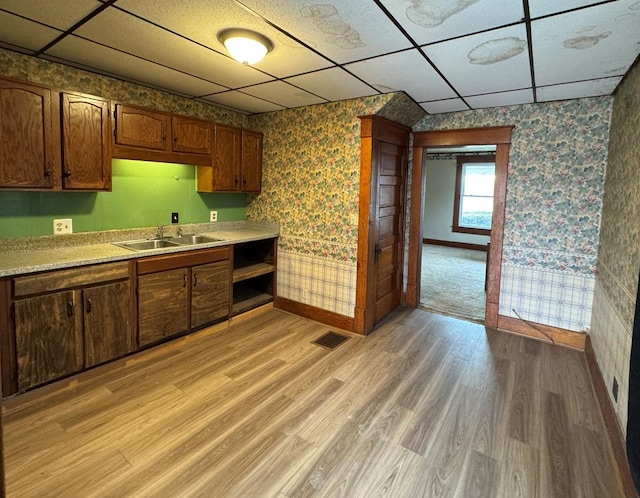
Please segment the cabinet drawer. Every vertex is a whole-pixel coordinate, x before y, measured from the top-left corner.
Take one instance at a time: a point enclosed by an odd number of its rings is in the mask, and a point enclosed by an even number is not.
[[[86,266],[65,270],[60,270],[13,278],[13,294],[15,298],[31,295],[62,290],[68,288],[99,284],[103,282],[125,279],[129,278],[129,262],[120,262],[110,264]]]
[[[230,246],[217,248],[198,250],[164,256],[159,256],[140,259],[137,262],[137,273],[140,275],[202,264],[225,260],[230,258]]]

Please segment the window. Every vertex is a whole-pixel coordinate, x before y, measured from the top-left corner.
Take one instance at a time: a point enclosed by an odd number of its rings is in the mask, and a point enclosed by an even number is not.
[[[452,232],[458,232],[486,235],[490,235],[493,206],[493,194],[495,178],[495,155],[485,155],[481,156],[460,156],[457,161],[456,184]]]

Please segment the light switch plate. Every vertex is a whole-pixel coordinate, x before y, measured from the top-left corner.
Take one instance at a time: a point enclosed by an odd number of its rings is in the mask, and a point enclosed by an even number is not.
[[[69,234],[73,233],[72,226],[72,219],[53,219],[53,231],[54,235],[65,234]]]

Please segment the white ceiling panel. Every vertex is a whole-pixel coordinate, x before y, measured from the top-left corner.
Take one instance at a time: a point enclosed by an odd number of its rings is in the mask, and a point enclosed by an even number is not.
[[[271,21],[311,47],[318,50],[337,63],[344,63],[358,60],[381,54],[409,48],[411,44],[387,16],[371,1],[335,0],[331,2],[320,2],[308,0],[283,0],[276,2],[266,2],[262,0],[237,0]]]
[[[383,0],[383,4],[400,23],[412,38],[420,45],[428,44],[455,37],[498,27],[520,21],[524,15],[522,0],[417,0],[400,2],[391,0]]]
[[[230,91],[209,96],[203,99],[214,103],[218,103],[230,108],[241,109],[251,113],[258,113],[276,111],[285,109],[285,107],[272,103],[266,101],[238,91]]]
[[[416,101],[429,101],[456,97],[455,93],[437,73],[417,50],[411,50],[346,65],[346,69],[382,91],[405,91]]]
[[[56,30],[11,14],[0,11],[0,39],[4,42],[30,50],[37,51],[52,41],[61,34],[61,31]]]
[[[95,0],[0,0],[0,8],[64,31],[70,28],[97,8],[101,6],[102,2]]]
[[[553,14],[600,3],[603,1],[601,0],[529,0],[530,15],[532,19],[542,16]]]
[[[369,86],[342,69],[336,67],[302,75],[287,79],[286,81],[297,86],[331,101],[336,101],[349,99],[377,94],[378,92]]]
[[[279,78],[328,67],[332,65],[324,58],[316,54],[290,38],[282,35],[282,33],[231,0],[176,0],[171,2],[171,8],[158,8],[157,0],[119,0],[117,6],[167,28],[197,42],[226,54],[226,50],[217,38],[217,33],[226,28],[245,28],[257,31],[271,39],[274,44],[274,50],[262,61],[253,66]]]
[[[636,0],[620,0],[615,2],[597,6],[532,22],[532,38],[536,81],[540,86],[606,77],[623,75],[638,55],[640,40],[640,3]]]
[[[534,99],[532,89],[523,89],[519,90],[499,93],[465,97],[466,102],[474,109],[481,108],[498,107],[521,104],[533,103]]]
[[[75,61],[87,67],[94,68],[98,65],[100,69],[110,73],[141,82],[153,82],[153,86],[172,90],[184,94],[194,96],[203,95],[220,91],[220,86],[158,65],[77,37],[72,36],[66,38],[49,50],[47,54],[63,59]]]
[[[459,97],[454,99],[450,99],[431,102],[426,102],[420,104],[422,108],[430,114],[434,114],[452,112],[469,110],[469,108]]]
[[[248,66],[243,65],[225,56],[187,40],[124,12],[113,9],[108,9],[78,29],[76,33],[92,40],[177,70],[223,85],[228,88],[218,87],[216,91],[222,91],[232,87],[248,86],[274,79],[269,76]],[[135,37],[127,35],[132,32],[136,33]]]
[[[497,92],[531,87],[531,82],[526,31],[523,24],[483,33],[424,47],[424,51],[462,96]]]
[[[538,101],[546,101],[563,100],[575,98],[590,97],[606,95],[611,94],[623,77],[608,78],[542,87],[537,88]]]
[[[282,81],[274,81],[246,88],[242,91],[248,94],[287,107],[297,107],[322,103],[326,103],[326,100]]]

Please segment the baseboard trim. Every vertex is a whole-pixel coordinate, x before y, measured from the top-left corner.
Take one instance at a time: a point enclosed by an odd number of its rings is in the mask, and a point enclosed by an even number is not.
[[[498,315],[498,320],[497,327],[499,330],[529,337],[533,339],[564,346],[583,351],[585,350],[585,343],[587,334],[536,323],[530,324],[522,320],[502,315]]]
[[[482,251],[487,253],[487,247],[486,245],[466,243],[462,242],[447,241],[435,239],[423,238],[423,244],[427,244],[458,248],[468,249]]]
[[[587,336],[585,348],[585,356],[593,387],[608,433],[618,470],[624,490],[625,496],[630,497],[639,497],[632,478],[626,451],[625,440],[614,409],[608,394],[607,387],[596,359],[595,353],[590,338]]]
[[[354,318],[339,314],[309,305],[285,298],[280,297],[276,297],[273,304],[275,308],[295,314],[324,324],[333,327],[350,332],[354,332]]]

